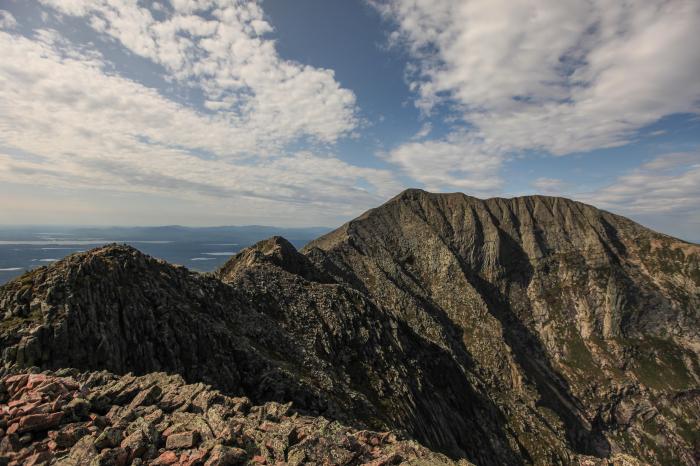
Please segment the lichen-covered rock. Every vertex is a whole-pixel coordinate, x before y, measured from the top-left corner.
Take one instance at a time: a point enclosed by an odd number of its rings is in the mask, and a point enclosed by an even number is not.
[[[174,409],[160,397],[142,397],[130,421],[115,416],[99,423],[99,415],[88,408],[88,420],[79,423],[69,422],[63,417],[50,425],[53,430],[35,429],[27,442],[20,441],[17,433],[6,433],[0,453],[0,463],[12,465],[28,464],[91,465],[123,466],[128,464],[229,466],[259,463],[264,464],[396,464],[423,461],[427,464],[457,464],[443,456],[432,452],[412,441],[399,440],[394,433],[358,431],[325,419],[302,416],[292,410],[290,406],[273,403],[252,407],[245,415],[240,409],[243,399],[227,397],[207,386],[197,386],[198,395],[209,400],[208,411],[203,411],[194,405]],[[12,423],[21,418],[24,409],[30,410],[38,403],[51,407],[46,416],[63,413],[63,409],[78,400],[94,398],[96,394],[108,396],[113,404],[109,411],[116,412],[129,406],[131,395],[156,387],[162,393],[168,393],[172,396],[191,394],[193,387],[180,378],[156,372],[143,377],[117,376],[106,373],[75,373],[70,377],[59,377],[53,373],[12,375],[3,377],[0,381],[6,389],[1,409],[3,421]],[[217,430],[208,429],[211,435],[207,440],[198,430],[174,431],[162,435],[147,417],[159,411],[162,426],[223,424],[224,428]],[[113,421],[125,428],[112,426]],[[60,386],[60,391],[49,389]]]
[[[186,432],[174,433],[170,434],[167,438],[166,444],[166,448],[171,449],[187,448],[191,448],[195,446],[199,443],[199,433],[196,431],[184,431]]]

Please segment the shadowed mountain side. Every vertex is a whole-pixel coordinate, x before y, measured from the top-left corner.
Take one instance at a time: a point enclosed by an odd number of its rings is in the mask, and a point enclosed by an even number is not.
[[[504,461],[516,465],[518,455],[513,454],[509,442],[513,443],[508,432],[503,430],[503,417],[486,395],[473,387],[464,370],[473,364],[467,359],[458,362],[441,347],[418,336],[405,324],[377,307],[354,289],[342,285],[322,283],[329,280],[328,275],[318,271],[306,257],[300,254],[284,238],[274,237],[237,254],[218,273],[220,278],[245,294],[249,303],[277,320],[285,330],[303,340],[303,347],[312,348],[329,364],[329,371],[336,371],[335,376],[348,381],[348,385],[366,396],[386,423],[409,433],[426,444],[455,456],[466,456],[480,464]],[[305,280],[302,276],[311,277],[314,281]]]
[[[356,426],[385,427],[401,430],[437,450],[478,460],[480,464],[518,463],[518,454],[511,450],[501,414],[485,396],[471,388],[460,366],[442,348],[416,335],[409,327],[377,308],[359,292],[341,285],[312,282],[283,269],[270,260],[247,260],[261,257],[269,259],[269,252],[283,250],[281,266],[312,265],[285,240],[275,237],[240,253],[223,269],[230,272],[222,278],[230,284],[152,259],[127,246],[110,246],[75,255],[46,268],[39,269],[0,289],[0,305],[5,312],[1,340],[4,364],[55,369],[63,367],[140,374],[161,371],[181,374],[188,382],[202,381],[230,394],[247,396],[256,402],[289,400],[301,412],[342,420]],[[248,262],[245,267],[235,266],[243,257]]]

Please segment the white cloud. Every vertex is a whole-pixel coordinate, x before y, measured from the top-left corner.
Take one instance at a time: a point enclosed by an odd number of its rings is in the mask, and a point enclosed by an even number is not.
[[[163,66],[168,75],[183,85],[196,87],[202,90],[207,100],[207,108],[216,112],[225,123],[238,129],[245,140],[252,140],[260,153],[306,135],[322,143],[332,143],[351,132],[357,124],[354,94],[337,83],[332,70],[316,68],[283,59],[276,52],[274,41],[263,36],[273,30],[265,20],[263,12],[257,2],[201,1],[174,1],[163,20],[156,20],[150,10],[131,0],[71,0],[41,0],[64,14],[86,18],[93,29],[117,41],[132,52]],[[242,150],[251,150],[245,144]]]
[[[17,22],[14,16],[8,11],[0,9],[0,28],[5,29],[12,29],[17,26]]]
[[[432,129],[432,124],[429,122],[423,124],[419,130],[412,138],[414,140],[420,140],[425,138],[431,133]]]
[[[539,150],[558,155],[622,145],[634,140],[637,130],[669,114],[700,111],[700,54],[694,46],[700,27],[700,3],[693,0],[637,0],[626,2],[607,0],[580,1],[576,0],[472,0],[468,1],[390,0],[372,3],[395,27],[389,41],[407,49],[414,61],[408,68],[409,84],[416,94],[416,105],[428,115],[439,105],[449,105],[471,128],[472,137],[461,142],[466,165],[474,152],[483,152],[482,145],[501,145],[499,155],[528,150]],[[423,166],[440,155],[425,151]]]
[[[468,134],[460,133],[454,133],[443,139],[418,142],[411,142],[403,144],[386,154],[385,158],[389,161],[400,166],[405,174],[420,182],[429,190],[459,189],[475,194],[486,194],[498,190],[502,184],[502,180],[498,174],[503,161],[503,157],[486,146],[481,145]]]
[[[537,193],[552,195],[561,195],[566,185],[562,180],[554,178],[541,177],[534,180],[531,184],[536,189]]]
[[[263,86],[247,90],[249,100],[235,109],[227,108],[210,114],[166,98],[156,90],[117,74],[98,50],[75,46],[54,30],[38,30],[30,37],[0,31],[0,127],[0,182],[10,184],[35,186],[37,193],[46,190],[122,193],[130,198],[141,192],[151,199],[165,196],[189,206],[206,205],[212,212],[223,211],[216,219],[250,218],[252,212],[271,223],[296,224],[307,222],[332,224],[380,202],[401,188],[388,171],[354,166],[312,145],[313,153],[288,149],[287,143],[302,135],[330,143],[354,125],[352,94],[339,88],[329,72],[278,60],[271,72],[284,74],[280,80],[270,76]],[[61,3],[67,13],[88,11],[82,2]],[[206,66],[208,60],[190,61],[188,66]],[[315,112],[329,112],[322,121]]]
[[[244,130],[229,124],[223,116],[208,116],[164,98],[155,90],[116,75],[108,74],[105,64],[99,54],[78,50],[65,41],[55,32],[46,30],[38,32],[36,40],[0,32],[0,46],[4,52],[4,58],[0,63],[2,110],[0,114],[0,137],[3,144],[38,154],[72,153],[107,158],[111,153],[98,151],[105,145],[136,141],[140,138],[147,139],[156,144],[178,146],[209,151],[224,156],[255,150],[257,138]]]
[[[594,193],[585,194],[579,197],[598,206],[627,214],[685,213],[696,219],[700,219],[700,152],[674,153],[662,155],[619,177],[610,185]]]

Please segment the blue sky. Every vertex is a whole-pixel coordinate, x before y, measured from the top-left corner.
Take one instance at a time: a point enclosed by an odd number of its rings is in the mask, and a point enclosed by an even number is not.
[[[125,0],[0,0],[0,187],[2,224],[183,224],[190,225],[253,224],[336,226],[408,187],[461,192],[480,197],[544,194],[571,197],[633,218],[656,229],[698,242],[700,235],[700,50],[692,46],[700,29],[700,4],[694,1],[573,1],[548,0],[390,1],[265,0],[258,2],[191,0],[140,2]]]

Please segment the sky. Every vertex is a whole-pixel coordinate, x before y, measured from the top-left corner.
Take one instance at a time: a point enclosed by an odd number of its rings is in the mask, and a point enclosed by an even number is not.
[[[256,1],[211,0],[0,0],[0,224],[160,225],[218,225],[337,226],[412,186],[436,192],[461,192],[482,198],[545,194],[572,198],[630,217],[650,227],[691,241],[700,241],[700,11],[698,0],[440,0],[268,0]]]

